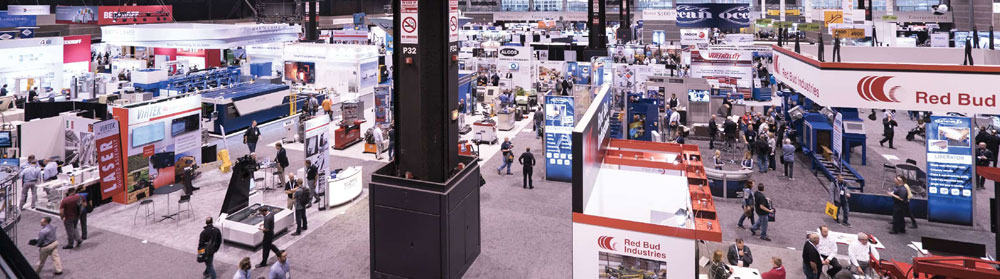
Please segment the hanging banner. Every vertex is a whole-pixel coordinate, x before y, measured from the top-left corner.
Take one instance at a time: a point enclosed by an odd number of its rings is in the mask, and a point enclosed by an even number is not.
[[[854,20],[852,15],[854,10],[854,0],[842,0],[842,4],[843,22],[848,23],[853,23],[853,19]]]
[[[153,23],[164,23],[173,22],[172,6],[168,5],[149,5],[145,6],[100,6],[98,9],[99,18],[97,24],[102,25],[140,24]]]
[[[749,27],[752,22],[749,5],[747,4],[681,4],[677,6],[677,26],[683,28],[718,28],[724,30],[737,30],[741,28]]]
[[[570,96],[545,96],[545,146],[546,180],[571,181],[572,177],[572,131],[574,127],[575,116],[574,105],[574,98]]]
[[[36,26],[36,16],[30,15],[12,15],[7,13],[7,11],[0,11],[0,28],[26,27]]]
[[[707,47],[709,43],[709,28],[690,28],[692,29],[685,28],[681,28],[680,31],[680,44],[683,46],[692,46]]]
[[[98,6],[56,6],[56,23],[65,24],[96,24],[98,20],[97,19]]]
[[[401,43],[406,44],[418,44],[418,0],[404,0],[400,2],[400,17]],[[405,51],[403,54],[412,54]]]
[[[329,163],[330,135],[330,119],[327,117],[315,117],[304,122],[305,136],[304,140],[306,160],[310,160],[312,164],[318,168],[319,172],[324,174],[329,172]]]
[[[93,124],[93,129],[95,137],[95,145],[97,153],[97,161],[100,175],[101,195],[101,199],[108,199],[124,190],[124,172],[121,145],[120,130],[118,120],[110,119]]]
[[[844,23],[844,15],[843,11],[824,11],[824,27],[834,24]]]
[[[838,38],[847,38],[856,39],[865,38],[865,29],[855,28],[843,28],[841,29],[832,29],[833,37]]]
[[[50,5],[8,5],[7,10],[9,15],[46,15],[50,14]]]
[[[927,182],[928,204],[928,220],[932,221],[966,225],[972,225],[972,210],[973,192],[972,188],[974,147],[971,139],[972,133],[972,120],[967,117],[931,116],[931,122],[926,125],[927,145]]]
[[[677,11],[673,9],[642,9],[642,19],[646,21],[673,21],[677,20]]]

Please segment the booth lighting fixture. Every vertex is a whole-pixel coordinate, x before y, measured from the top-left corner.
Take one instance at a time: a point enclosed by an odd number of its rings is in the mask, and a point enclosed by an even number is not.
[[[453,109],[451,113],[451,120],[453,121],[457,120],[459,116],[459,112],[458,109]]]

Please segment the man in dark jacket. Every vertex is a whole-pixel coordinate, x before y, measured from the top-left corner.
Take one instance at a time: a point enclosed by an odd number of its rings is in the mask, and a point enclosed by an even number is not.
[[[991,161],[993,157],[992,152],[987,148],[987,144],[984,142],[979,142],[978,147],[976,151],[976,166],[989,166]],[[985,177],[977,175],[977,182],[976,187],[979,189],[985,189],[984,182],[985,184]]]
[[[710,137],[710,149],[714,149],[714,142],[716,138],[716,136],[718,132],[718,125],[716,121],[716,115],[713,114],[708,124],[709,133]]]
[[[750,228],[752,235],[756,235],[757,230],[761,231],[760,239],[767,241],[771,240],[767,235],[769,216],[774,210],[770,202],[764,194],[764,186],[762,182],[757,184],[758,189],[754,194],[754,206],[757,216],[759,216],[756,223]]]
[[[310,160],[305,160],[306,172],[306,177],[307,183],[309,190],[313,193],[317,193],[317,189],[318,167],[312,164]],[[317,194],[313,202],[319,202],[319,197]]]
[[[286,152],[281,143],[280,142],[275,144],[276,150],[277,148],[277,153],[275,157],[277,168],[276,172],[278,175],[280,185],[284,185],[286,181],[285,180],[285,175],[284,177],[285,169],[289,166],[289,162],[287,157]]]
[[[293,190],[294,192],[293,196],[295,201],[294,210],[296,225],[296,231],[290,235],[299,235],[303,231],[307,230],[307,226],[306,207],[311,203],[310,198],[310,190],[301,186]]]
[[[742,238],[736,238],[734,244],[730,246],[728,250],[727,259],[730,265],[737,266],[749,267],[753,260],[752,254],[750,248],[744,245],[744,242]]]
[[[273,243],[274,237],[274,216],[269,211],[268,207],[262,205],[258,210],[259,215],[263,216],[263,223],[258,228],[263,234],[263,239],[261,248],[263,253],[261,262],[256,266],[257,268],[266,267],[269,256],[269,252],[274,252],[275,254],[280,256],[281,252]]]
[[[815,233],[809,233],[807,242],[804,245],[802,254],[803,270],[806,279],[819,279],[821,269],[823,265],[821,256],[818,251],[817,246],[819,243],[819,235]]]
[[[256,145],[258,141],[260,136],[260,132],[257,126],[256,119],[251,124],[251,125],[246,131],[244,135],[243,141],[248,147],[250,154],[255,152]]]
[[[198,253],[203,255],[202,259],[204,260],[205,268],[202,275],[206,278],[216,279],[217,275],[213,265],[214,255],[219,249],[222,241],[222,236],[220,230],[213,226],[213,221],[212,217],[207,217],[205,222],[206,224],[199,236],[198,247]]]
[[[894,132],[894,128],[899,125],[894,120],[893,116],[889,115],[890,116],[883,119],[883,139],[879,140],[880,145],[884,146],[884,143],[887,142],[889,143],[889,148],[894,149],[893,142]]]
[[[521,154],[519,158],[519,162],[523,167],[523,188],[529,189],[533,189],[532,176],[533,172],[533,168],[536,162],[534,157],[532,153],[530,152],[530,148],[526,148],[524,153]]]

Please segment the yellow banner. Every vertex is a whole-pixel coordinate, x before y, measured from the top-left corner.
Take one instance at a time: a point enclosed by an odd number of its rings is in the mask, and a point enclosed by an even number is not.
[[[801,15],[801,11],[797,9],[786,9],[785,11],[786,15],[797,16]],[[767,10],[767,14],[770,16],[779,16],[780,14],[780,10],[776,10],[772,9],[771,10]]]
[[[839,23],[843,23],[843,11],[824,11],[824,26],[829,26],[830,24]]]
[[[854,39],[865,38],[865,29],[860,29],[852,28],[850,29],[833,29],[833,36],[841,38],[850,38]]]

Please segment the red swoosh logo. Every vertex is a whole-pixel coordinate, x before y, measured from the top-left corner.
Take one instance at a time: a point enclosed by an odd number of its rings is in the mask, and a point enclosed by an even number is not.
[[[872,94],[877,100],[885,102],[893,102],[886,94],[885,89],[884,91],[884,86],[887,81],[893,77],[890,76],[884,76],[880,77],[876,77],[872,83]]]
[[[887,93],[885,90],[885,85],[887,81],[894,77],[890,76],[865,76],[858,81],[856,88],[858,93],[861,98],[868,101],[889,102],[900,102],[895,96],[895,90],[901,87],[895,86]]]

